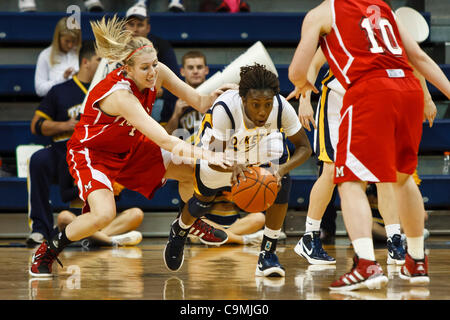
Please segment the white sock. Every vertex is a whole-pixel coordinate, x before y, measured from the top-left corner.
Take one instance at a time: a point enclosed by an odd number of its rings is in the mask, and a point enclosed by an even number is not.
[[[320,228],[321,220],[316,220],[311,218],[307,216],[305,226],[305,233],[316,231],[320,231]]]
[[[265,226],[264,231],[264,235],[272,239],[278,239],[281,233],[281,229],[277,230],[273,230]]]
[[[353,241],[352,242],[353,247],[355,252],[358,256],[360,258],[368,260],[375,261],[375,256],[374,251],[373,242],[371,238],[360,238]]]
[[[408,253],[413,259],[418,260],[424,259],[424,240],[423,236],[419,237],[407,237],[407,251]]]
[[[390,225],[385,225],[385,227],[386,233],[388,238],[392,237],[395,234],[400,234],[400,224],[392,224]]]
[[[193,223],[189,225],[184,224],[182,221],[181,216],[178,220],[178,222],[181,228],[187,230],[185,229],[189,229],[193,224]]]

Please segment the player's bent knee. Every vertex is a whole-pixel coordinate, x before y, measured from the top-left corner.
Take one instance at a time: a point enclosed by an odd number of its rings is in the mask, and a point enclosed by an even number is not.
[[[63,229],[75,219],[75,215],[72,213],[66,210],[63,210],[57,217],[57,224],[59,229],[61,230]]]
[[[139,208],[132,208],[130,212],[132,223],[133,221],[133,224],[138,226],[142,223],[144,216],[144,212]]]
[[[187,204],[188,206],[189,213],[194,217],[199,218],[203,216],[207,213],[210,212],[211,207],[213,203],[212,201],[203,201],[199,199],[194,195],[194,196],[190,198]]]
[[[109,211],[104,211],[100,213],[95,213],[92,211],[91,211],[93,219],[93,222],[97,228],[98,230],[102,229],[108,225],[114,220],[115,216],[115,212]]]

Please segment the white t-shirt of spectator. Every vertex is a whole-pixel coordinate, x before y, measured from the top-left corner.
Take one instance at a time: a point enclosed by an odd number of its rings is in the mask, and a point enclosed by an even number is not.
[[[51,46],[42,51],[39,55],[36,66],[35,77],[35,89],[38,96],[42,97],[46,95],[51,88],[55,85],[71,79],[72,76],[66,79],[64,77],[64,72],[69,68],[73,68],[75,73],[79,71],[78,53],[74,50],[72,50],[67,53],[59,53],[56,57],[56,62],[53,66],[50,63]]]

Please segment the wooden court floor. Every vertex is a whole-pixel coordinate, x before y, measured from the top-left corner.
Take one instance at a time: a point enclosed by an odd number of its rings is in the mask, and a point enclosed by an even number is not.
[[[378,290],[366,290],[354,291],[348,294],[330,293],[328,287],[331,282],[350,269],[353,252],[346,237],[338,237],[334,245],[325,246],[326,251],[337,259],[336,267],[311,266],[292,251],[298,238],[292,237],[280,242],[277,250],[280,261],[286,269],[286,278],[259,278],[254,275],[259,247],[227,245],[220,247],[207,247],[203,245],[186,245],[184,266],[176,273],[167,270],[162,259],[163,250],[166,239],[145,238],[137,247],[86,249],[79,247],[68,248],[59,256],[65,268],[54,263],[55,277],[50,280],[33,280],[28,274],[28,265],[34,250],[21,247],[7,247],[23,240],[0,240],[0,300],[33,300],[37,299],[52,300],[101,300],[105,299],[146,300],[248,300],[367,300],[450,300],[450,237],[431,236],[426,242],[429,264],[430,285],[424,286],[413,286],[398,277],[398,267],[386,266],[386,250],[383,245],[377,246],[376,256],[389,278],[388,287]]]

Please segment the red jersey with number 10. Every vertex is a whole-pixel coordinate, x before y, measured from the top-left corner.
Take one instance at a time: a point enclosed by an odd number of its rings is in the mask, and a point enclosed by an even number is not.
[[[136,141],[140,138],[142,134],[129,124],[126,119],[120,116],[110,116],[100,110],[98,102],[117,90],[127,90],[131,92],[136,96],[147,113],[151,115],[152,109],[156,96],[156,88],[147,88],[141,93],[132,79],[126,78],[122,69],[118,68],[109,73],[106,78],[97,84],[89,94],[84,111],[79,121],[76,126],[73,134],[68,143],[68,149],[75,146],[115,153],[125,153],[129,151]]]
[[[404,77],[406,72],[412,72],[412,68],[409,66],[407,58],[395,20],[394,14],[389,6],[383,0],[330,0],[333,20],[332,31],[320,39],[320,45],[334,74],[346,90],[359,79],[368,76],[372,72],[377,71],[375,74],[393,78],[398,77]]]

